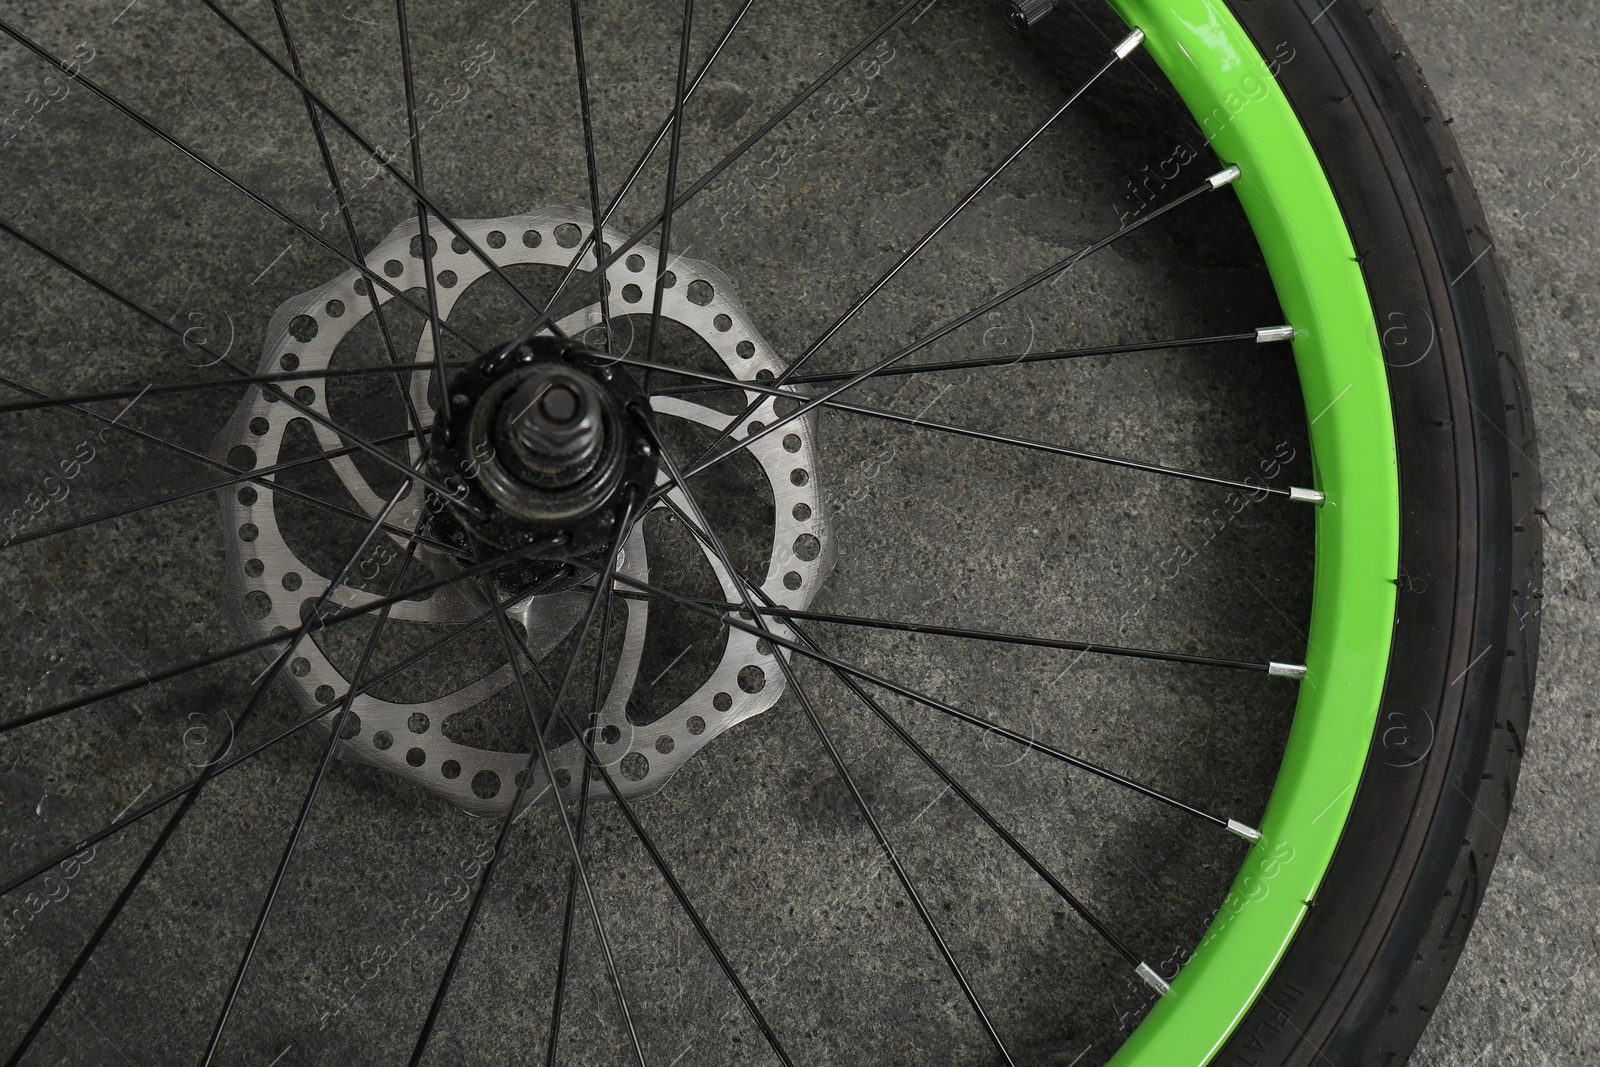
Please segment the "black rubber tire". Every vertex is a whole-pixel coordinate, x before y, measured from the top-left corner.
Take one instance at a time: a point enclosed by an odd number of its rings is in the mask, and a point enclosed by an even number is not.
[[[1484,217],[1444,117],[1386,13],[1375,5],[1321,0],[1227,0],[1264,55],[1292,54],[1277,75],[1323,163],[1350,229],[1383,336],[1396,428],[1402,510],[1399,593],[1392,654],[1377,730],[1342,843],[1305,921],[1257,1002],[1212,1062],[1220,1067],[1398,1065],[1407,1061],[1458,962],[1498,852],[1527,735],[1537,653],[1541,573],[1540,486],[1534,430],[1508,294],[1495,262]]]

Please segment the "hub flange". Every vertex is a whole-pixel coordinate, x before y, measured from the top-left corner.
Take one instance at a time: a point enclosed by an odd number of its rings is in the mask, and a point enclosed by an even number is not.
[[[657,463],[647,400],[632,376],[605,355],[568,340],[539,336],[481,359],[452,379],[448,393],[452,416],[448,433],[441,425],[434,433],[432,460],[436,474],[454,493],[436,526],[436,535],[459,542],[464,551],[512,549],[541,538],[564,535],[557,554],[570,560],[602,555],[625,506],[624,490],[631,485],[640,495],[654,485]]]

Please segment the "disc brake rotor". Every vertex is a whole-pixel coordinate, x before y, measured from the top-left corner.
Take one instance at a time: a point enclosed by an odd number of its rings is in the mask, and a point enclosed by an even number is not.
[[[635,725],[628,713],[650,626],[647,601],[617,599],[623,619],[621,654],[611,671],[591,744],[625,798],[656,793],[687,760],[724,730],[773,706],[786,686],[765,644],[749,633],[727,627],[720,657],[701,684],[669,712],[646,725]],[[407,704],[356,693],[337,752],[342,758],[387,770],[435,791],[475,816],[504,814],[515,796],[513,784],[529,765],[529,754],[475,747],[447,738],[442,725],[515,684],[509,663],[447,694]],[[242,640],[294,634],[331,582],[290,546],[305,543],[277,511],[273,481],[265,478],[244,489],[219,489],[227,561],[223,611]],[[805,609],[832,567],[835,547],[816,469],[815,418],[808,414],[747,446],[764,477],[747,506],[772,511],[774,527],[761,590],[780,607]],[[348,379],[315,376],[329,369],[342,340],[372,312],[367,281],[353,268],[327,284],[289,300],[271,318],[257,373],[312,372],[281,387],[324,416],[330,415],[327,393]],[[769,380],[787,368],[739,302],[727,277],[709,264],[675,257],[668,262],[674,279],[663,295],[662,316],[692,330],[739,381]],[[590,229],[585,211],[558,207],[501,219],[457,220],[456,225],[499,266],[542,265],[564,268]],[[279,463],[292,422],[313,435],[324,453],[349,443],[254,385],[214,441],[213,454],[239,468],[258,470]],[[337,663],[326,642],[313,630],[278,676],[307,715],[344,699],[356,665]],[[529,654],[539,661],[573,632],[585,613],[592,591],[580,588],[524,598],[506,611],[523,629]],[[480,617],[489,605],[475,583],[463,580],[424,599],[395,602],[388,625],[460,626]],[[402,293],[427,286],[415,221],[397,227],[367,255],[368,268]],[[658,251],[639,244],[606,271],[615,315],[649,313],[658,269]],[[439,242],[432,255],[441,320],[489,269],[459,240]],[[325,460],[358,509],[374,519],[387,503],[348,453]],[[681,397],[656,396],[651,403],[657,422],[677,418],[720,433],[737,417]],[[551,754],[559,790],[575,797],[584,758],[581,743],[569,735]],[[617,572],[633,580],[647,580],[649,546],[642,521],[627,538]],[[779,417],[772,396],[743,390],[741,408],[760,401],[747,424],[729,433],[732,442]],[[425,518],[425,494],[414,489],[389,512],[388,525],[409,531]],[[601,308],[595,303],[559,319],[560,330],[575,338],[600,334]],[[409,396],[425,425],[431,411],[431,370],[405,370]],[[325,611],[362,608],[385,595],[340,584]],[[417,561],[443,577],[460,570],[460,562],[432,545],[418,544]],[[740,602],[739,587],[719,558],[699,545],[726,602]],[[536,760],[524,799],[531,804],[551,791]],[[415,353],[418,364],[435,358],[431,334],[424,328]],[[407,538],[386,531],[373,539],[404,550]],[[687,514],[696,514],[678,487],[665,494]],[[313,724],[325,739],[337,712],[336,707]],[[587,702],[569,699],[565,712],[581,717]],[[617,248],[625,236],[605,230],[605,244]],[[592,272],[598,263],[590,251],[577,267]],[[774,619],[768,625],[783,638],[793,634]],[[417,463],[421,446],[412,438],[409,459]],[[282,652],[279,646],[262,652],[269,662]],[[380,305],[393,298],[380,288]]]

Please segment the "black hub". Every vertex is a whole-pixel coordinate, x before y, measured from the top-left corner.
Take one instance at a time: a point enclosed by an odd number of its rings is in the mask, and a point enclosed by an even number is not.
[[[450,432],[434,431],[433,471],[456,495],[434,505],[434,534],[460,544],[465,554],[480,557],[562,534],[562,543],[549,555],[570,560],[601,556],[613,537],[628,488],[636,490],[636,501],[653,486],[657,463],[645,395],[629,374],[604,355],[567,340],[541,336],[481,359],[449,382]]]

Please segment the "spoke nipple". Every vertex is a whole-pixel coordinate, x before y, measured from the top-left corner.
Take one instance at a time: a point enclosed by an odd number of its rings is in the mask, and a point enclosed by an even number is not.
[[[1263,837],[1260,831],[1237,820],[1230,818],[1227,822],[1228,831],[1245,840],[1258,843]]]
[[[1025,31],[1054,10],[1056,0],[1011,0],[1008,11],[1008,20],[1016,29]]]
[[[1233,182],[1241,176],[1241,171],[1238,165],[1230,165],[1224,169],[1212,175],[1207,179],[1212,189],[1216,189]]]
[[[1299,679],[1306,677],[1307,669],[1305,665],[1285,663],[1274,661],[1269,661],[1268,668],[1269,675]]]
[[[1145,35],[1142,29],[1136,28],[1115,47],[1115,54],[1119,60],[1125,59],[1137,49],[1144,41]]]
[[[1147,963],[1141,962],[1136,969],[1136,974],[1153,990],[1161,997],[1169,992],[1170,986],[1168,982]]]
[[[1289,500],[1320,505],[1324,503],[1326,499],[1325,495],[1322,491],[1298,487],[1291,487],[1289,491]]]
[[[1295,327],[1289,325],[1265,327],[1258,328],[1256,332],[1256,342],[1260,344],[1281,341],[1293,340],[1296,335]]]

